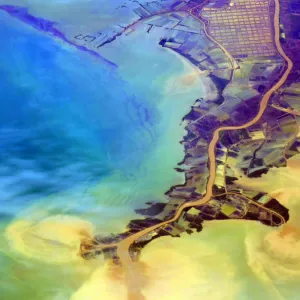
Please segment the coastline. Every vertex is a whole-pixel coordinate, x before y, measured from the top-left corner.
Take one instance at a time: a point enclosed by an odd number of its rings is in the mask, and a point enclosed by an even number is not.
[[[103,57],[97,52],[86,47],[75,43],[68,39],[64,33],[55,28],[56,23],[45,19],[36,17],[28,13],[28,8],[24,7],[8,5],[0,5],[0,10],[8,14],[12,17],[28,25],[41,32],[59,40],[70,46],[74,47],[78,50],[89,53],[91,55],[100,60],[111,67],[117,68],[117,65],[108,60]]]
[[[183,147],[179,142],[180,138],[185,135],[186,130],[184,125],[180,124],[183,111],[188,113],[198,95],[204,98],[206,93],[203,82],[198,77],[197,80],[188,84],[188,91],[184,91],[184,94],[176,92],[170,92],[167,96],[161,87],[162,93],[159,100],[156,105],[159,106],[159,114],[163,116],[160,126],[166,129],[158,142],[154,152],[148,157],[146,167],[151,169],[140,183],[139,189],[132,190],[128,189],[128,184],[135,185],[134,181],[122,182],[122,174],[117,174],[107,178],[102,182],[91,187],[84,194],[85,201],[89,201],[90,194],[101,200],[105,199],[104,203],[98,202],[86,204],[86,208],[83,211],[78,220],[73,219],[75,227],[80,225],[80,220],[93,223],[96,228],[94,232],[101,231],[105,233],[116,232],[123,228],[124,224],[135,216],[134,208],[144,204],[146,198],[146,193],[141,196],[138,195],[140,202],[134,201],[134,194],[140,194],[146,187],[150,191],[159,183],[162,185],[154,190],[157,195],[161,195],[161,200],[163,200],[165,191],[172,183],[179,184],[183,179],[180,173],[173,169],[176,164],[184,155],[184,151]],[[172,73],[162,74],[166,80],[180,80],[181,77],[188,76],[196,70],[195,66],[188,62],[184,58],[178,59],[180,56],[172,51],[164,49],[157,45],[155,45],[159,51],[165,52],[161,59],[167,64],[172,61],[173,69]],[[53,203],[51,210],[55,210],[55,201],[59,201],[61,197],[73,198],[71,190],[64,193],[44,199],[40,199],[38,204],[35,204],[22,212],[22,216],[9,225],[9,230],[17,229],[14,224],[22,225],[22,217],[28,213],[27,220],[28,228],[30,228],[30,216],[32,213],[33,223],[40,219],[51,217],[52,212],[48,215],[44,206],[44,201],[49,201]],[[20,235],[16,237],[20,244],[12,242],[16,251],[19,247],[24,254],[28,251],[28,255],[32,257],[29,250],[24,250],[23,247],[26,243],[26,235],[30,237],[30,230],[24,234],[18,228]],[[160,163],[160,157],[167,156],[169,145],[172,145],[172,155],[168,156],[170,160],[168,164],[170,169],[171,176],[166,176],[165,165]],[[114,214],[118,216],[118,220],[112,228],[108,221],[113,220],[110,216]],[[97,217],[101,212],[107,216],[107,220],[97,221]],[[93,205],[103,206],[100,208],[91,212],[87,210]],[[76,212],[76,205],[73,210],[70,203],[70,208],[66,209]],[[76,251],[72,255],[73,259],[77,253],[78,248],[75,247]],[[14,239],[13,230],[9,238]],[[133,201],[125,203],[124,198]],[[56,209],[58,212],[61,208],[60,204]],[[156,164],[161,170],[160,172],[155,166]],[[158,81],[155,74],[151,75]],[[83,237],[78,237],[79,242]],[[46,257],[41,256],[41,261]],[[164,176],[167,180],[161,180]],[[74,193],[79,193],[75,189]],[[128,214],[130,210],[133,214]],[[62,221],[61,226],[65,226]],[[124,70],[121,64],[121,70]],[[167,114],[171,112],[171,116]],[[34,243],[38,243],[37,239]],[[26,247],[30,247],[30,243]],[[161,83],[163,87],[164,82]],[[154,97],[150,95],[149,98]]]
[[[69,271],[69,264],[73,263],[76,271],[84,267],[89,271],[99,268],[102,270],[102,263],[96,265],[92,262],[83,261],[78,252],[79,244],[83,238],[93,238],[94,234],[101,230],[101,225],[97,227],[97,218],[101,212],[106,214],[108,219],[113,221],[112,216],[116,217],[116,213],[115,206],[121,203],[112,203],[112,208],[103,211],[91,209],[93,211],[88,213],[96,215],[92,218],[85,218],[84,213],[78,218],[70,218],[71,223],[65,224],[64,219],[64,214],[52,217],[48,215],[42,198],[40,203],[27,211],[33,214],[32,222],[29,215],[24,222],[18,218],[9,224],[6,237],[8,238],[10,249],[6,246],[4,248],[5,240],[1,241],[2,247],[6,255],[10,255],[14,259],[20,259],[28,261],[33,270],[35,265],[46,264],[55,266],[54,269],[64,266]],[[166,116],[161,126],[168,124],[168,129],[165,133],[170,139],[165,142],[165,152],[170,145],[174,145],[172,152],[170,164],[172,174],[177,174],[173,176],[175,185],[180,178],[179,173],[173,169],[175,164],[178,162],[178,158],[174,157],[174,152],[181,160],[184,153],[183,147],[178,140],[184,135],[185,129],[180,123],[182,116],[183,109],[188,113],[190,106],[195,102],[196,96],[190,94],[183,99],[181,94],[170,94],[161,107],[161,112],[171,112],[170,105],[177,109],[175,113]],[[195,70],[190,63],[183,64],[184,59],[180,63],[176,63],[176,77],[181,77],[189,74]],[[116,231],[124,225],[123,212],[117,212],[118,220],[117,224],[113,231]],[[198,90],[204,98],[204,91],[193,83],[188,85],[190,93],[191,87],[195,87],[195,94],[199,95]],[[149,157],[148,165],[153,165],[161,157],[161,153],[157,153],[153,155],[153,163]],[[112,190],[120,188],[118,178],[112,178],[113,183]],[[53,220],[61,229],[61,231],[53,232],[52,228]],[[130,208],[128,204],[123,202],[121,205],[126,205],[126,219],[132,219],[132,217],[127,215]],[[49,251],[55,251],[57,254],[48,259],[48,255]],[[167,53],[171,60],[178,60],[174,56]],[[102,200],[105,195],[101,189],[99,191]],[[169,183],[165,183],[161,188],[165,191],[165,186],[169,187]],[[69,192],[68,198],[72,199],[72,191]],[[108,224],[105,232],[111,232]],[[84,231],[89,231],[88,235],[83,236]],[[177,122],[169,122],[171,117]],[[48,201],[55,201],[55,197],[52,198]],[[94,230],[90,229],[93,226],[91,220],[93,220]],[[150,189],[154,185],[148,183]],[[85,211],[91,207],[88,204]],[[163,172],[159,175],[166,177]],[[55,211],[55,204],[51,210]],[[16,261],[16,268],[20,267]],[[177,105],[179,100],[182,105]],[[41,251],[46,247],[47,251]],[[103,219],[100,224],[106,221]],[[44,284],[41,283],[41,290]],[[173,123],[178,123],[175,127]],[[93,188],[97,191],[97,186]],[[156,171],[153,171],[153,177]],[[114,197],[115,193],[110,195]],[[86,276],[83,281],[87,280]],[[161,50],[167,52],[166,49]],[[164,139],[163,135],[160,139]],[[26,211],[23,211],[24,216]]]
[[[170,235],[177,237],[182,233],[184,239],[180,239],[181,249],[183,253],[186,249],[199,249],[199,253],[205,253],[202,259],[202,264],[206,264],[206,256],[211,255],[212,249],[217,257],[217,248],[206,246],[205,242],[195,245],[196,235],[187,236],[188,230],[184,231],[176,235],[173,235],[171,229],[168,233],[166,225],[174,223],[181,219],[180,214],[185,212],[188,209],[196,205],[203,206],[209,201],[209,198],[214,196],[214,183],[216,175],[216,171],[211,170],[216,169],[218,156],[216,148],[222,131],[233,131],[246,128],[251,125],[262,116],[273,93],[284,84],[284,77],[286,77],[291,69],[290,61],[288,59],[289,65],[282,77],[280,84],[279,80],[264,96],[261,101],[259,110],[257,114],[254,118],[247,122],[242,123],[242,125],[234,126],[231,124],[221,126],[213,132],[213,136],[209,143],[209,176],[206,185],[206,193],[202,199],[198,198],[189,198],[174,214],[171,220],[164,220],[159,223],[151,222],[141,222],[132,219],[128,226],[133,236],[128,235],[112,236],[107,238],[100,235],[94,235],[92,231],[86,236],[75,236],[74,240],[82,239],[85,244],[85,239],[88,241],[85,245],[89,251],[89,246],[97,248],[96,256],[100,253],[99,249],[103,250],[104,257],[113,260],[116,265],[111,265],[107,264],[103,269],[103,265],[89,277],[81,288],[72,297],[72,299],[82,299],[85,297],[94,297],[98,292],[107,295],[103,291],[107,288],[103,282],[103,277],[108,276],[111,281],[109,287],[115,293],[120,292],[119,296],[125,294],[127,284],[127,293],[128,298],[133,297],[137,297],[137,299],[143,299],[144,292],[147,296],[157,297],[155,291],[151,290],[153,286],[160,292],[163,287],[160,282],[156,281],[154,276],[151,272],[151,266],[158,270],[164,262],[169,270],[172,265],[174,268],[174,279],[168,272],[159,278],[165,282],[170,279],[167,285],[181,286],[183,282],[185,287],[190,285],[190,289],[193,289],[193,286],[199,283],[198,279],[202,277],[203,287],[204,291],[207,284],[203,282],[209,282],[207,274],[203,274],[199,277],[199,270],[193,264],[192,259],[188,259],[189,254],[178,254],[179,250],[173,246],[177,239],[171,239],[170,236],[155,240],[146,251],[145,261],[142,256],[141,262],[137,262],[139,256],[135,256],[135,250],[140,251],[139,247],[142,248],[148,243],[138,242],[142,238],[149,238],[150,230],[157,231],[161,225],[165,231],[161,236],[165,235]],[[242,237],[246,231],[247,237],[244,242],[246,249],[245,254],[242,250],[238,255],[248,255],[247,264],[244,263],[243,268],[247,265],[253,272],[255,276],[249,276],[251,282],[255,282],[255,277],[260,278],[265,285],[264,287],[270,295],[277,295],[276,287],[273,288],[272,282],[266,277],[264,273],[259,271],[263,268],[260,262],[256,262],[255,258],[252,254],[253,249],[249,246],[248,235],[253,227],[256,233],[260,238],[263,234],[271,232],[274,236],[278,233],[278,229],[268,228],[260,229],[261,224],[255,223],[249,226],[244,222],[237,230],[241,244],[243,242]],[[216,244],[216,240],[221,239],[220,248],[225,248],[229,247],[230,236],[228,237],[226,233],[235,228],[238,221],[229,221],[225,225],[221,222],[213,221],[207,226],[211,228],[217,228],[214,234],[207,239]],[[222,259],[211,259],[210,263],[207,270],[211,270],[211,266],[218,263],[217,269],[224,267],[225,271],[221,278],[228,276],[233,281],[238,279],[233,276],[235,269],[234,264],[236,264],[235,259],[227,259],[230,256],[228,251],[228,257],[221,255]],[[194,83],[194,76],[197,70],[194,70],[185,76],[188,77],[178,79],[181,84],[189,86]],[[181,292],[179,287],[178,290],[169,290],[166,299],[174,299]],[[183,188],[187,182],[187,179],[183,185],[173,185],[168,192],[168,196],[177,187]],[[186,141],[187,152],[184,151],[184,160],[189,157],[187,155],[191,148],[188,144],[191,141]],[[213,290],[203,294],[198,293],[196,297],[210,297]],[[194,278],[189,279],[188,277],[175,281],[180,277],[182,273],[187,273]],[[186,60],[177,53],[171,51],[180,57],[185,68],[189,68]],[[239,297],[239,291],[235,290],[233,291],[228,291],[227,294],[232,292],[231,297]],[[192,131],[189,131],[186,125],[184,129],[185,133],[184,136],[191,135]],[[169,91],[177,86],[176,81],[170,84]],[[168,261],[169,256],[175,256],[176,263]],[[136,225],[141,225],[149,228],[141,230]],[[286,219],[282,218],[283,228],[287,228],[285,223]],[[191,117],[191,110],[182,118],[185,120],[189,114]],[[156,248],[159,244],[158,255],[153,253]],[[213,231],[205,232],[204,239]],[[183,122],[186,124],[193,124],[193,120]],[[149,288],[147,284],[150,278],[152,284]],[[189,297],[195,296],[197,291],[195,290]],[[145,281],[144,278],[145,274],[150,275]],[[179,172],[184,173],[183,169],[178,168]],[[197,252],[198,251],[192,251],[192,256]],[[226,289],[227,286],[225,282],[223,289]],[[190,243],[185,243],[185,240],[190,240]],[[231,236],[233,245],[235,240]],[[80,254],[85,258],[90,258],[82,255],[84,251]],[[187,297],[185,293],[180,297]],[[223,235],[219,236],[223,229]],[[74,248],[75,250],[78,245],[78,242]],[[277,10],[275,17],[279,14]],[[275,32],[278,34],[277,26]],[[201,231],[202,227],[196,229]],[[123,266],[123,268],[120,267],[120,262]],[[180,262],[178,267],[174,267]],[[231,269],[225,267],[229,265]],[[271,287],[270,291],[266,287]],[[278,38],[276,35],[276,44]],[[259,242],[257,242],[259,251]],[[194,259],[197,260],[197,254]],[[168,250],[163,249],[165,246]],[[280,213],[277,217],[281,217]],[[144,233],[144,237],[143,235],[138,233]],[[161,262],[158,258],[162,258]],[[90,266],[89,262],[85,262]],[[174,127],[174,124],[169,124]],[[160,274],[163,274],[163,269]],[[101,285],[98,284],[101,280]],[[142,265],[145,263],[146,267]],[[107,297],[109,300],[109,293]],[[218,278],[217,275],[214,279]],[[272,213],[276,214],[276,211]],[[207,100],[204,95],[205,100]],[[225,264],[223,265],[224,260]]]

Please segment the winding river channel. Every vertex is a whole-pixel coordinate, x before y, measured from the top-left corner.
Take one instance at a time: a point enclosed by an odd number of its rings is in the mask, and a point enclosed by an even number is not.
[[[134,264],[130,258],[129,251],[130,246],[138,239],[162,226],[176,221],[181,215],[184,209],[191,207],[204,205],[210,200],[213,195],[212,189],[216,175],[216,161],[215,148],[218,141],[220,132],[238,130],[247,128],[259,121],[266,109],[269,101],[273,93],[277,91],[285,82],[293,67],[293,63],[289,57],[287,56],[282,48],[280,41],[280,5],[279,0],[275,0],[274,28],[275,36],[275,41],[276,47],[279,53],[284,59],[286,63],[286,69],[281,78],[263,95],[257,115],[250,121],[240,126],[227,126],[218,128],[214,133],[208,148],[209,166],[209,179],[206,188],[206,193],[204,197],[196,201],[185,203],[179,208],[173,218],[156,225],[152,226],[132,235],[118,243],[109,246],[117,246],[117,252],[125,273],[128,290],[128,299],[132,300],[145,299],[144,298],[139,288],[136,284],[134,279],[135,269]],[[206,33],[209,38],[215,41],[212,37],[208,35],[206,30]],[[191,15],[195,9],[195,8],[190,11]],[[99,248],[103,247],[105,245],[99,245]]]

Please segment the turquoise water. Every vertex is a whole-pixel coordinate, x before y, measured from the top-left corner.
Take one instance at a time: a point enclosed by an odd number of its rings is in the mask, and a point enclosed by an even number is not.
[[[142,97],[136,98],[134,89],[121,79],[116,70],[82,53],[66,47],[1,14],[1,18],[5,21],[0,30],[2,38],[5,42],[2,47],[0,55],[1,99],[2,108],[0,114],[0,132],[2,143],[0,153],[1,166],[0,170],[2,179],[1,184],[2,203],[1,210],[7,213],[18,213],[29,203],[37,199],[75,188],[81,185],[89,185],[100,181],[118,171],[125,178],[133,178],[139,168],[141,162],[154,145],[157,137],[153,130],[153,126],[157,113],[152,104],[146,102]]]
[[[183,149],[179,142],[184,133],[184,127],[180,125],[181,119],[201,93],[202,86],[199,81],[188,87],[179,91],[174,87],[178,78],[192,71],[171,53],[162,50],[157,44],[158,36],[154,35],[143,38],[143,31],[129,37],[131,45],[124,49],[121,38],[106,56],[119,66],[115,69],[91,56],[43,35],[2,12],[0,32],[3,43],[0,55],[0,89],[1,93],[0,128],[1,143],[0,154],[0,223],[1,229],[0,250],[1,274],[0,295],[5,295],[5,299],[68,299],[86,279],[94,265],[86,266],[67,264],[63,266],[49,263],[59,257],[63,260],[68,256],[68,246],[61,248],[60,243],[64,242],[63,229],[67,230],[67,237],[71,236],[72,256],[77,250],[79,240],[73,228],[82,226],[79,220],[85,220],[94,226],[96,232],[108,233],[121,230],[134,215],[134,208],[143,206],[146,201],[165,201],[164,193],[171,185],[183,182],[183,177],[173,169],[183,157]],[[68,223],[50,233],[51,226],[40,232],[38,227],[22,235],[28,224],[36,224],[52,216],[57,224],[57,214],[76,218],[70,229]],[[21,220],[27,222],[13,233],[17,236],[20,229],[21,241],[7,239],[7,228]],[[41,249],[45,250],[45,254],[38,256]]]
[[[173,170],[184,154],[179,142],[185,132],[179,122],[196,98],[201,94],[201,85],[199,81],[191,87],[178,92],[172,85],[172,79],[192,71],[185,66],[172,54],[158,46],[159,35],[146,35],[144,30],[127,38],[127,48],[121,38],[113,44],[105,55],[120,66],[116,69],[94,58],[42,35],[25,25],[2,14],[4,24],[1,28],[2,39],[6,41],[1,52],[1,76],[2,104],[0,130],[3,141],[0,153],[1,165],[0,170],[2,178],[0,189],[2,200],[1,212],[10,218],[22,215],[28,217],[39,208],[47,209],[47,216],[59,213],[85,216],[89,221],[107,224],[107,218],[121,214],[126,215],[129,220],[134,208],[143,206],[144,202],[165,200],[163,193],[174,184],[181,183],[184,177]],[[98,218],[102,211],[105,217]]]

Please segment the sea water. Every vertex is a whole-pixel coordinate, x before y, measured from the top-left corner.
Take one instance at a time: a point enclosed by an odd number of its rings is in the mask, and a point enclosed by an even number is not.
[[[131,46],[121,49],[125,42],[121,38],[113,47],[110,55],[103,49],[103,54],[116,63],[118,68],[43,35],[31,28],[1,13],[1,31],[2,48],[0,54],[0,87],[1,95],[0,126],[1,146],[0,150],[1,238],[1,273],[5,274],[1,286],[1,295],[5,295],[5,299],[68,299],[71,293],[79,287],[90,271],[83,265],[60,268],[61,263],[67,263],[69,241],[73,246],[81,225],[87,232],[92,225],[94,231],[108,233],[122,229],[134,214],[134,208],[141,207],[148,201],[165,201],[164,193],[174,184],[182,183],[184,178],[173,169],[184,156],[182,145],[178,144],[185,132],[181,120],[197,98],[203,95],[201,83],[198,79],[178,90],[182,76],[195,72],[193,68],[185,65],[171,53],[158,46],[158,36],[153,35],[143,38],[144,30],[130,37]],[[69,234],[63,235],[64,229]]]

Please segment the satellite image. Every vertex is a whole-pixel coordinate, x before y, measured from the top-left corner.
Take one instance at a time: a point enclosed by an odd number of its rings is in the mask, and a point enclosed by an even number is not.
[[[0,227],[0,300],[213,300],[300,300],[300,4],[297,0],[0,0],[0,87],[2,108],[0,112]]]

